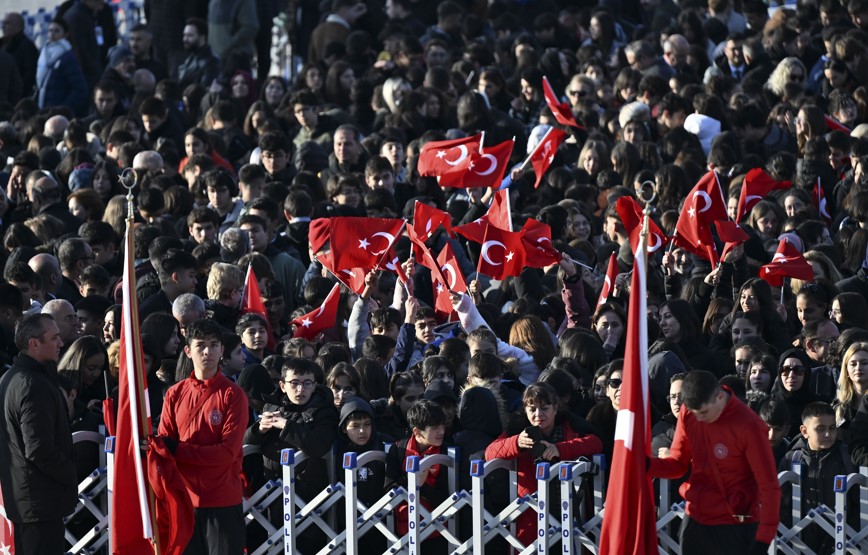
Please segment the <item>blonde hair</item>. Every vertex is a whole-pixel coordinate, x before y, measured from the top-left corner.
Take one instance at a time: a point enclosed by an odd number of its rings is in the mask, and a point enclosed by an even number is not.
[[[789,81],[788,77],[794,69],[801,69],[806,79],[807,77],[807,70],[802,61],[795,57],[786,57],[774,68],[764,87],[780,98],[785,96],[785,88]],[[803,79],[802,84],[805,84]]]
[[[555,349],[550,333],[540,318],[534,315],[527,315],[519,318],[511,325],[508,344],[521,348],[531,356],[541,371],[544,369],[555,355]]]
[[[848,374],[847,367],[850,360],[857,352],[862,351],[868,353],[868,342],[857,342],[850,345],[843,355],[836,396],[838,404],[836,411],[836,419],[839,421],[844,420],[850,408],[859,403],[859,396],[855,389],[853,382]]]
[[[245,278],[244,271],[236,265],[220,262],[216,262],[211,267],[206,286],[207,295],[209,299],[220,301],[231,297],[232,291],[242,288]]]

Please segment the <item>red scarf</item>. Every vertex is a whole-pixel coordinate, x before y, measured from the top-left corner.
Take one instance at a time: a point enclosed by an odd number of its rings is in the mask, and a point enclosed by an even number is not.
[[[405,457],[402,463],[406,464],[406,458],[410,456],[419,456],[421,460],[425,455],[441,454],[441,447],[430,446],[425,452],[420,452],[418,444],[415,439],[415,435],[411,433],[406,446]],[[400,535],[405,535],[408,531],[408,507],[406,503],[402,503],[396,510],[396,532]],[[432,487],[436,487],[441,465],[434,465],[429,470],[424,484]],[[430,511],[434,507],[425,498],[420,495],[419,499],[423,507]],[[431,537],[439,537],[439,532],[434,532]]]

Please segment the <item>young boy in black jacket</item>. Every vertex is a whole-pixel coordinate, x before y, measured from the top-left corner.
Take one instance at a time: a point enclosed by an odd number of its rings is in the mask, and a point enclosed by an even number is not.
[[[384,451],[384,443],[392,440],[375,431],[372,407],[364,400],[357,397],[348,401],[341,407],[337,448],[337,454],[341,456],[345,453],[354,452],[359,455],[373,451]],[[384,462],[374,461],[358,468],[356,480],[357,498],[365,507],[369,507],[383,495],[386,475]],[[359,538],[358,546],[361,554],[383,553],[386,549],[386,540],[378,531],[372,531]],[[336,470],[338,474],[336,481],[342,482],[345,475],[341,464]]]
[[[802,515],[822,504],[831,509],[835,507],[834,479],[836,475],[845,475],[855,471],[847,448],[837,437],[836,419],[834,410],[830,404],[823,402],[813,402],[805,406],[802,414],[801,437],[786,455],[780,466],[781,471],[791,469],[794,462],[802,463],[802,492],[803,498]],[[816,525],[812,524],[802,531],[801,538],[812,550],[819,554],[833,553],[834,539]],[[782,517],[791,515],[791,508],[782,504]],[[849,513],[856,517],[856,521],[849,524],[858,526],[858,513],[854,511]],[[792,496],[782,496],[782,499],[790,500]],[[848,505],[855,506],[852,502],[857,500],[848,500]]]

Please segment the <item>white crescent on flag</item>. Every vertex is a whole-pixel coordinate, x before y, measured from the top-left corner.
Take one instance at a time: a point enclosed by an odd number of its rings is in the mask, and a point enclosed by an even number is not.
[[[499,262],[495,262],[491,260],[488,253],[489,249],[494,245],[498,245],[505,250],[505,245],[498,241],[490,240],[483,243],[481,250],[481,257],[488,263],[495,266],[503,264],[503,261]]]
[[[377,232],[372,235],[371,238],[379,236],[387,239],[386,247],[382,250],[377,252],[377,251],[372,252],[375,256],[382,255],[389,247],[395,240],[395,236],[389,233],[380,231],[382,232]]]
[[[709,195],[704,191],[696,191],[694,194],[694,203],[696,203],[696,197],[698,196],[703,198],[705,204],[703,208],[698,210],[699,214],[708,211],[712,205],[712,201]]]
[[[453,290],[457,282],[457,277],[456,272],[451,262],[441,266],[441,271],[449,275],[450,279],[449,288]]]
[[[480,159],[487,159],[490,164],[487,170],[483,172],[478,171],[474,171],[477,175],[484,176],[489,175],[494,172],[498,165],[497,159],[494,155],[490,154],[483,154]]]
[[[452,166],[456,166],[460,164],[467,158],[468,154],[468,149],[466,145],[460,145],[456,148],[458,148],[460,152],[460,157],[453,161],[447,160],[449,159],[444,158],[444,162]]]

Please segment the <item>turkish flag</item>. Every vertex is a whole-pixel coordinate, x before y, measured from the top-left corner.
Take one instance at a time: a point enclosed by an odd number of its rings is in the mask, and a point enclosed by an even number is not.
[[[441,187],[462,188],[489,187],[499,186],[507,169],[514,145],[514,140],[511,139],[483,150],[481,140],[478,149],[469,149],[466,157],[447,172],[440,174],[438,182]]]
[[[615,208],[624,226],[630,241],[632,251],[635,253],[638,247],[643,224],[644,215],[642,206],[633,198],[629,196],[624,196],[617,199]],[[648,252],[653,253],[670,242],[671,239],[663,232],[653,219],[649,219],[649,229]]]
[[[562,144],[566,138],[566,133],[560,129],[552,127],[547,133],[531,153],[529,157],[530,164],[532,165],[536,177],[534,185],[534,188],[538,188],[543,176],[551,165],[553,161],[558,148]]]
[[[711,231],[711,226],[713,222],[721,220],[728,220],[725,203],[715,172],[713,170],[705,174],[687,196],[682,208],[676,227],[676,234],[673,240],[675,244],[711,262],[713,267],[718,264],[718,255]]]
[[[813,269],[811,265],[797,249],[785,239],[781,239],[775,255],[770,263],[761,267],[759,276],[773,286],[782,287],[785,277],[789,277],[812,282],[814,278]]]
[[[451,171],[465,162],[469,156],[470,150],[477,150],[482,138],[481,133],[473,136],[453,140],[428,142],[421,148],[417,163],[417,169],[420,176],[440,176]]]
[[[606,499],[606,508],[600,536],[599,552],[609,555],[645,555],[657,553],[656,510],[651,479],[646,470],[646,462],[650,456],[651,439],[648,364],[646,256],[645,249],[639,247],[635,256],[628,313],[626,345],[620,393],[620,407],[617,414],[612,464]]]
[[[151,540],[155,535],[152,514],[153,509],[146,481],[145,461],[140,448],[141,441],[151,436],[151,421],[148,413],[146,372],[139,328],[138,305],[135,293],[136,283],[133,256],[133,233],[128,225],[125,239],[126,243],[122,284],[122,315],[120,335],[118,386],[118,412],[116,428],[110,528],[112,536],[112,553],[116,555],[152,555],[154,550]]]
[[[603,285],[598,299],[597,308],[606,303],[614,288],[615,279],[619,273],[619,269],[617,261],[616,253],[612,252],[610,256]]]
[[[525,265],[524,247],[522,243],[522,232],[509,232],[490,225],[486,229],[481,248],[478,272],[496,279],[501,280],[509,276],[519,276]]]
[[[266,347],[269,351],[274,351],[276,347],[276,342],[272,328],[268,318],[268,314],[263,302],[256,275],[251,265],[249,264],[242,294],[240,313],[241,315],[251,313],[261,315],[265,320],[268,341]]]
[[[826,124],[830,131],[838,130],[843,132],[849,135],[852,131],[847,127],[828,115],[824,115],[824,119]]]
[[[14,527],[12,522],[7,518],[2,493],[2,488],[0,488],[0,553],[15,555],[14,542]]]
[[[467,285],[459,263],[452,248],[451,244],[447,242],[437,258],[437,264],[444,278],[448,278],[448,289],[454,292],[463,293],[467,293]]]
[[[474,221],[464,225],[453,228],[457,233],[474,242],[479,243],[483,242],[486,229],[490,224],[502,230],[513,231],[511,213],[509,193],[509,189],[502,189],[495,192],[491,203],[486,214]]]
[[[439,272],[439,267],[433,254],[425,243],[424,240],[424,236],[419,236],[413,226],[408,226],[407,233],[413,247],[413,253],[416,261],[433,272]]]
[[[149,440],[150,448],[148,455],[148,478],[154,492],[157,520],[162,550],[160,555],[182,555],[192,536],[195,525],[194,508],[185,484],[178,470],[175,459],[160,437],[152,436]]]
[[[735,221],[740,222],[761,199],[765,198],[771,191],[791,188],[792,182],[788,181],[779,181],[774,179],[761,168],[753,168],[746,175],[741,189]]]
[[[393,245],[405,222],[401,219],[369,218],[362,217],[333,217],[330,224],[330,248],[335,269],[350,269],[357,268],[372,269],[378,265]]]
[[[569,104],[565,102],[560,102],[546,77],[544,75],[542,83],[545,100],[547,105],[552,112],[557,122],[563,125],[571,126],[580,129],[584,129],[584,127],[578,124],[576,121]]]
[[[296,326],[294,338],[299,337],[313,341],[320,332],[331,329],[336,326],[336,320],[340,299],[340,284],[336,283],[319,308],[289,322]]]
[[[452,235],[451,220],[451,216],[446,212],[422,202],[415,200],[413,227],[417,235],[422,237],[425,241],[434,234],[441,224],[448,234]]]
[[[329,242],[331,229],[330,228],[330,218],[320,218],[310,221],[308,236],[311,249],[315,253],[319,252],[323,248],[325,244]]]
[[[738,224],[732,221],[719,221],[714,223],[718,231],[718,236],[725,244],[720,258],[725,258],[729,251],[736,246],[748,240],[749,236]]]
[[[355,268],[338,270],[334,268],[334,263],[332,259],[331,252],[327,252],[316,255],[317,260],[342,283],[355,293],[360,295],[363,291],[365,286],[365,278],[367,271],[363,268]]]
[[[818,176],[812,191],[812,200],[815,207],[817,207],[821,219],[829,226],[833,221],[828,209],[827,202],[824,191],[821,185],[820,179]]]
[[[521,230],[523,244],[525,249],[525,262],[528,267],[543,268],[559,262],[562,258],[562,254],[557,250],[553,246],[551,238],[551,229],[550,225],[538,221],[530,217]]]

